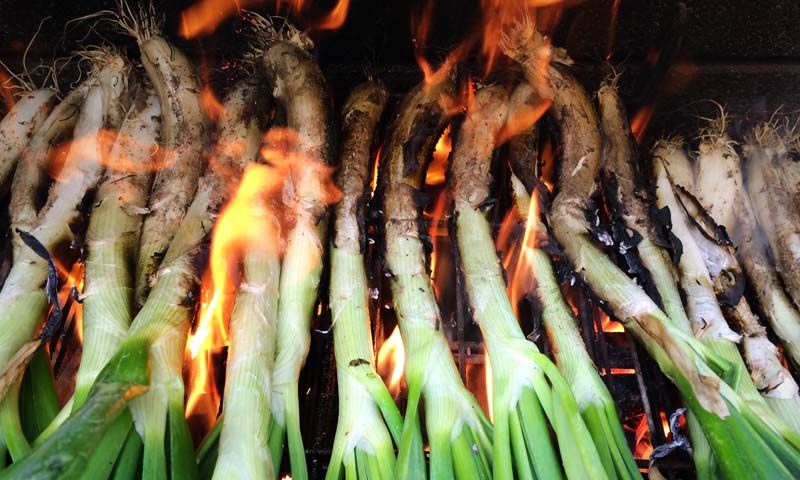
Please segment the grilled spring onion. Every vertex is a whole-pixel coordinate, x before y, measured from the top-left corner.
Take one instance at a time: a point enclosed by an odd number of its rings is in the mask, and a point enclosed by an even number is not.
[[[143,1],[135,11],[124,0],[118,0],[118,11],[106,11],[96,15],[110,15],[112,22],[124,33],[134,38],[138,45],[142,65],[159,98],[162,110],[161,144],[164,149],[162,164],[155,175],[141,232],[135,293],[136,304],[139,308],[144,304],[156,272],[194,196],[203,167],[203,150],[206,141],[208,121],[201,103],[201,86],[193,65],[188,58],[161,34],[163,20],[159,17],[151,0]]]
[[[86,194],[100,180],[108,148],[101,138],[105,127],[118,127],[120,97],[125,93],[129,67],[125,59],[113,52],[104,49],[85,53],[93,62],[94,70],[86,84],[87,88],[74,131],[74,139],[59,175],[60,179],[51,189],[45,206],[27,223],[33,229],[28,232],[50,251],[73,238],[69,226],[78,214],[78,209]],[[11,358],[33,335],[45,312],[46,296],[42,288],[47,276],[47,263],[35,253],[24,247],[19,252],[0,293],[0,323],[3,327],[0,337],[0,364],[5,368]],[[4,399],[0,414],[0,421],[11,457],[17,459],[27,454],[31,447],[20,429],[17,397],[19,389],[17,384]],[[29,183],[29,179],[20,177],[26,169],[18,169],[14,184]],[[28,161],[38,163],[42,160],[28,157]]]
[[[487,347],[493,374],[493,456],[494,478],[514,478],[514,472],[520,478],[608,478],[593,441],[579,411],[577,403],[565,380],[552,364],[522,332],[505,290],[504,278],[494,247],[489,224],[479,208],[489,197],[491,159],[497,137],[506,120],[509,98],[505,87],[493,86],[478,90],[458,133],[451,156],[454,205],[459,255],[473,318],[480,325]],[[548,426],[553,428],[559,448],[552,443]]]
[[[228,355],[222,414],[218,445],[218,455],[212,477],[217,479],[240,478],[271,478],[276,476],[280,459],[272,460],[269,449],[270,402],[272,393],[271,378],[276,346],[280,269],[280,251],[279,220],[275,205],[267,197],[279,178],[265,165],[249,165],[235,196],[228,208],[247,215],[235,221],[246,221],[249,231],[241,241],[242,280],[236,298],[230,321],[231,342]],[[256,137],[247,139],[249,143],[258,142],[258,131],[250,130]]]
[[[148,363],[148,343],[143,341],[129,342],[110,360],[108,364],[99,374],[95,383],[92,387],[83,406],[76,412],[53,434],[41,445],[37,447],[25,458],[0,473],[0,480],[10,480],[34,478],[44,480],[69,480],[83,478],[99,478],[87,475],[87,466],[98,445],[98,440],[109,426],[113,424],[126,407],[129,401],[146,390],[149,376]]]
[[[747,188],[753,211],[762,232],[766,235],[770,249],[778,271],[795,306],[800,308],[800,212],[794,207],[793,192],[786,186],[779,163],[788,154],[787,146],[779,133],[769,124],[765,123],[756,127],[745,146]]]
[[[425,261],[418,220],[419,213],[415,196],[424,179],[427,161],[445,124],[445,115],[439,102],[442,97],[453,95],[454,87],[449,81],[433,86],[419,85],[406,95],[390,128],[391,134],[382,151],[385,164],[383,207],[385,216],[386,262],[391,279],[392,296],[406,354],[406,379],[409,390],[402,437],[398,453],[397,476],[401,478],[426,478],[419,418],[420,400],[424,399],[427,436],[430,446],[430,478],[489,478],[492,471],[492,428],[474,397],[464,386],[454,363],[449,345],[441,329],[441,319]]]
[[[716,375],[707,362],[719,368],[726,367],[695,339],[675,327],[665,314],[645,292],[593,244],[585,216],[589,196],[593,193],[599,165],[600,139],[595,116],[584,92],[577,103],[575,83],[555,68],[550,68],[555,94],[553,113],[561,125],[564,153],[558,193],[551,209],[553,232],[576,271],[580,272],[586,282],[624,324],[626,329],[642,342],[662,370],[678,387],[687,405],[696,416],[718,460],[723,475],[738,478],[746,471],[753,478],[791,478],[800,472],[800,456],[795,438],[783,438],[773,430],[725,383]]]
[[[9,213],[14,244],[14,258],[18,257],[21,251],[28,249],[19,239],[15,229],[29,231],[36,225],[38,218],[38,198],[41,191],[46,189],[48,180],[47,170],[51,149],[72,135],[76,124],[80,116],[80,109],[88,90],[95,80],[87,78],[68,94],[51,112],[34,134],[20,156],[13,177]]]
[[[356,87],[343,107],[341,118],[343,135],[337,184],[343,195],[335,210],[335,229],[331,253],[331,266],[330,299],[333,318],[334,340],[339,396],[339,414],[331,461],[326,476],[330,480],[339,479],[343,469],[346,478],[394,478],[396,460],[392,439],[399,445],[402,433],[402,418],[391,396],[375,370],[374,357],[367,305],[367,285],[363,251],[364,237],[359,216],[363,216],[363,199],[369,176],[370,149],[374,131],[388,99],[388,92],[382,84],[371,81]]]
[[[275,32],[270,22],[260,17],[254,17],[265,29],[273,31],[264,50],[262,63],[274,97],[284,109],[288,127],[296,136],[297,142],[287,160],[290,170],[283,189],[284,215],[291,227],[286,236],[286,245],[281,271],[277,334],[277,352],[273,369],[271,406],[272,416],[269,441],[272,458],[279,462],[287,438],[293,479],[304,479],[308,476],[299,418],[299,375],[310,347],[310,325],[322,270],[326,224],[326,204],[332,200],[326,170],[334,159],[332,117],[326,84],[319,67],[309,51],[314,46],[306,35],[286,23],[279,32]]]
[[[197,475],[191,439],[184,418],[184,388],[181,373],[184,349],[192,310],[196,296],[198,262],[206,238],[220,209],[234,189],[244,167],[258,157],[262,127],[261,116],[263,105],[256,96],[257,87],[241,80],[228,94],[222,103],[226,113],[219,127],[217,147],[209,161],[210,169],[201,179],[197,193],[183,220],[157,273],[157,281],[144,306],[131,324],[129,340],[145,338],[152,342],[152,376],[150,390],[134,402],[131,407],[138,430],[144,441],[143,472],[161,479],[169,472],[171,479]]]
[[[77,373],[73,410],[77,410],[83,404],[96,377],[114,353],[126,334],[133,315],[132,300],[134,271],[131,267],[136,257],[140,227],[153,172],[152,168],[158,151],[157,142],[160,130],[160,105],[157,97],[151,89],[142,87],[137,94],[132,110],[124,121],[109,155],[110,168],[96,195],[86,238],[87,253],[83,299],[83,342],[80,366]]]
[[[741,336],[731,330],[727,323],[717,299],[715,283],[712,277],[734,279],[740,276],[733,272],[739,267],[736,261],[717,245],[691,224],[698,224],[698,215],[688,217],[686,207],[690,199],[680,193],[680,187],[675,187],[668,174],[665,165],[678,163],[681,150],[673,150],[672,156],[666,159],[657,147],[653,156],[653,175],[656,180],[657,202],[660,207],[667,206],[671,215],[673,231],[681,241],[683,249],[679,264],[681,275],[681,283],[686,293],[687,307],[695,338],[699,339],[709,351],[726,362],[729,370],[723,373],[728,383],[739,395],[742,401],[760,417],[778,431],[787,431],[788,427],[771,411],[759,393],[747,372],[746,367],[737,347]],[[740,292],[729,302],[734,307],[738,302],[742,290],[736,285]],[[690,179],[679,180],[684,184],[692,184]],[[735,283],[744,284],[740,277]]]
[[[56,91],[44,88],[26,91],[17,97],[14,105],[0,122],[0,188],[8,188],[9,180],[12,176],[18,159],[39,127],[45,122],[54,106]]]
[[[742,372],[749,371],[750,375],[736,375],[741,379],[734,387],[757,411],[763,408],[759,392],[772,412],[764,412],[764,418],[769,418],[773,411],[793,432],[798,432],[800,398],[797,385],[788,371],[781,365],[776,348],[766,336],[766,331],[759,323],[743,294],[744,278],[735,255],[734,247],[709,213],[724,217],[726,203],[724,197],[716,195],[710,212],[706,213],[700,203],[690,192],[696,190],[696,184],[691,175],[692,170],[687,157],[678,146],[672,145],[666,152],[657,147],[656,154],[671,152],[668,157],[658,157],[656,166],[662,176],[671,175],[659,183],[659,197],[668,202],[673,221],[674,230],[684,246],[684,256],[681,260],[681,270],[687,269],[683,262],[701,262],[692,269],[701,274],[699,279],[693,276],[683,278],[696,334],[704,343],[711,346]],[[723,315],[742,332],[742,356],[734,345],[725,345],[723,340],[714,335],[715,322],[725,322],[718,317]],[[706,298],[707,304],[697,309],[696,297],[710,297],[715,293],[720,305],[713,304],[713,300]],[[722,147],[726,141],[720,134],[718,147]],[[714,291],[707,294],[710,279]],[[700,148],[709,152],[702,142]],[[706,135],[704,143],[712,137]],[[737,166],[738,157],[733,153]]]
[[[732,238],[738,250],[738,258],[757,299],[761,310],[793,363],[800,366],[800,314],[786,293],[778,273],[769,256],[767,243],[762,239],[749,197],[745,190],[740,160],[727,136],[723,134],[708,137],[701,140],[694,171],[696,194],[703,205],[708,208],[715,220],[723,226]],[[760,128],[767,132],[769,127],[765,125]]]
[[[598,102],[604,138],[602,180],[606,202],[612,214],[612,220],[617,224],[613,230],[615,242],[620,245],[635,243],[635,250],[626,252],[625,257],[631,269],[638,271],[640,281],[651,288],[651,295],[657,296],[657,304],[663,309],[673,326],[690,336],[691,328],[684,306],[678,283],[678,274],[670,256],[670,250],[674,252],[671,233],[654,219],[654,201],[649,191],[642,183],[643,178],[638,167],[631,130],[624,107],[617,91],[618,75],[603,83],[598,91]],[[715,464],[707,442],[694,415],[688,411],[687,423],[693,447],[693,459],[699,479],[706,479],[714,477]]]

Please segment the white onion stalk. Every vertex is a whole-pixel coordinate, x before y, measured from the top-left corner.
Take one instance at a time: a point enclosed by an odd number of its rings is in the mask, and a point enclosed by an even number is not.
[[[355,88],[344,105],[341,116],[343,140],[340,152],[340,169],[337,176],[337,184],[342,193],[342,198],[335,209],[335,230],[331,250],[331,266],[330,299],[333,318],[334,339],[339,395],[339,415],[331,460],[326,477],[331,480],[339,479],[343,470],[346,478],[393,478],[395,473],[395,457],[393,441],[399,445],[402,433],[402,417],[390,394],[375,369],[367,303],[368,293],[363,251],[364,237],[359,216],[363,215],[363,201],[369,177],[369,164],[373,135],[388,98],[388,92],[382,84],[370,81]]]
[[[382,149],[385,168],[384,199],[386,262],[391,278],[392,298],[397,315],[407,360],[405,373],[409,391],[402,438],[399,448],[397,474],[401,478],[424,478],[426,473],[420,424],[420,402],[424,400],[427,436],[430,446],[430,477],[435,478],[489,478],[492,471],[492,428],[472,394],[465,388],[454,362],[450,348],[441,328],[442,321],[426,265],[423,246],[420,236],[415,192],[421,187],[428,158],[432,153],[438,136],[445,127],[445,114],[440,104],[441,98],[453,95],[454,87],[449,81],[436,85],[419,85],[406,95],[391,126],[391,135]]]
[[[86,90],[75,125],[71,144],[57,182],[50,190],[46,204],[41,210],[17,218],[16,228],[26,228],[49,252],[73,238],[69,226],[79,213],[78,208],[86,195],[101,179],[109,148],[103,129],[118,127],[121,116],[121,97],[126,91],[129,66],[124,58],[111,50],[95,50],[82,53],[91,60],[93,68],[90,78],[84,83]],[[34,334],[44,315],[47,302],[43,286],[47,276],[47,263],[26,246],[21,246],[0,294],[0,323],[3,327],[0,333],[0,365],[5,369],[10,359]],[[30,447],[20,429],[17,400],[18,386],[11,389],[1,408],[0,421],[12,458],[20,458],[29,452]],[[30,185],[30,179],[24,177],[26,166],[15,173],[15,186]],[[18,194],[16,201],[20,204],[27,203],[22,198],[28,188],[12,188],[12,208],[15,203],[14,194]],[[23,157],[25,162],[40,165],[47,162],[41,158]],[[35,209],[35,195],[29,205]],[[46,154],[47,149],[35,151]]]
[[[459,256],[473,318],[480,325],[492,365],[494,434],[493,477],[503,479],[520,478],[606,478],[617,473],[610,464],[610,473],[606,470],[571,389],[559,371],[522,332],[507,295],[501,266],[495,252],[489,224],[479,207],[489,198],[491,157],[500,131],[505,124],[509,106],[509,95],[503,86],[479,88],[458,132],[451,155],[453,188]],[[556,434],[555,444],[550,438],[550,428]],[[602,434],[603,446],[609,438]]]

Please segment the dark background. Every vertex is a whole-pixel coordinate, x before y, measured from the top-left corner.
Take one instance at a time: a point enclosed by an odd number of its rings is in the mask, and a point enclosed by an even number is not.
[[[601,67],[610,49],[612,63],[623,72],[622,92],[632,113],[642,105],[654,104],[656,110],[650,133],[670,133],[694,128],[696,115],[711,115],[716,107],[706,100],[717,100],[741,119],[761,118],[782,106],[784,111],[800,110],[800,2],[789,0],[766,1],[740,0],[618,0],[617,22],[612,30],[613,0],[569,1],[554,34],[554,44],[566,47],[579,64],[579,74],[592,89],[608,70]],[[419,79],[414,63],[410,27],[411,10],[421,8],[422,0],[352,0],[345,26],[336,32],[315,32],[318,57],[339,97],[346,86],[363,78],[364,65],[399,91]],[[19,71],[21,55],[42,18],[50,16],[28,56],[29,67],[39,60],[66,54],[86,31],[85,25],[65,33],[64,26],[68,20],[114,6],[114,0],[86,0],[73,2],[50,0],[0,0],[0,59]],[[480,18],[480,0],[434,0],[434,18],[427,56],[434,61],[459,42]],[[167,17],[165,31],[179,46],[195,57],[203,53],[212,63],[235,53],[241,41],[233,32],[232,21],[225,22],[214,34],[188,42],[177,37],[180,13],[192,0],[156,0],[157,9]],[[265,1],[250,8],[264,14],[275,13],[275,1]],[[334,0],[316,0],[316,12],[324,12]]]

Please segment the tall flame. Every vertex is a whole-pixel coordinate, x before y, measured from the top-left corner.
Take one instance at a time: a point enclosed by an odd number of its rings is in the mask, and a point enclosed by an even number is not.
[[[405,362],[405,353],[399,327],[395,326],[394,330],[381,346],[377,356],[376,368],[379,374],[383,379],[392,395],[397,398],[400,394]]]
[[[266,0],[199,0],[181,12],[180,36],[189,39],[213,33],[219,25],[229,17],[236,14],[240,14],[242,10],[257,5],[263,4]],[[346,20],[351,0],[338,0],[336,5],[327,13],[309,24],[309,28],[313,30],[334,30],[340,28]],[[294,15],[299,15],[306,12],[311,6],[311,0],[277,0],[275,3],[278,11],[286,4],[290,13]]]

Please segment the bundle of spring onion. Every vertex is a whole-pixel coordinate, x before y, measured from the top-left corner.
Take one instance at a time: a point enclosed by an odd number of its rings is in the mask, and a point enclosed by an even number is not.
[[[608,477],[627,478],[637,478],[641,475],[629,449],[613,398],[592,362],[583,343],[573,311],[567,303],[560,290],[548,249],[552,250],[547,228],[540,215],[542,187],[536,180],[536,153],[524,148],[512,148],[509,152],[511,166],[514,172],[511,177],[512,190],[518,215],[526,222],[521,257],[515,268],[529,270],[529,275],[522,278],[533,278],[532,291],[542,311],[542,320],[555,357],[556,364],[571,387],[581,413],[593,439]],[[510,141],[512,145],[530,142],[523,137],[532,137],[532,132],[522,134]],[[528,177],[528,181],[522,181],[516,176],[517,172]],[[538,195],[535,199],[531,201],[531,195]],[[515,94],[522,88],[517,86]]]
[[[307,477],[304,447],[300,432],[298,378],[310,346],[310,326],[323,264],[327,204],[335,200],[336,190],[329,180],[329,166],[333,160],[333,120],[325,81],[310,51],[313,45],[308,37],[286,22],[278,32],[267,19],[254,16],[252,20],[268,32],[262,62],[267,81],[277,102],[283,108],[288,129],[281,140],[291,144],[285,158],[274,159],[286,163],[290,170],[282,188],[283,216],[290,229],[285,234],[286,245],[281,269],[277,333],[277,351],[273,368],[269,442],[272,458],[281,459],[285,437],[287,438],[293,478],[303,479]]]
[[[712,214],[714,220],[723,225],[737,247],[738,256],[749,284],[753,289],[759,306],[792,362],[800,366],[800,314],[785,290],[777,269],[770,258],[769,246],[762,236],[750,198],[745,188],[740,160],[725,132],[701,140],[695,166],[695,192],[701,202]],[[745,150],[749,155],[758,156],[764,151],[759,145],[780,144],[778,133],[769,124],[761,124],[747,140]]]
[[[616,266],[594,243],[586,216],[589,200],[596,188],[595,180],[599,172],[601,144],[597,115],[585,92],[561,67],[551,64],[548,69],[553,92],[553,116],[560,127],[563,147],[563,159],[559,180],[559,190],[551,208],[550,216],[554,237],[560,242],[566,257],[592,290],[635,337],[643,344],[665,374],[675,383],[688,407],[696,417],[715,454],[723,476],[732,477],[748,472],[755,478],[791,478],[800,472],[800,454],[797,436],[781,430],[758,415],[745,400],[723,380],[736,381],[723,376],[725,372],[733,372],[725,362],[696,339],[678,328],[641,287]],[[506,44],[506,48],[535,47],[529,26],[521,25]]]
[[[222,245],[229,250],[221,254],[241,256],[242,280],[239,286],[230,320],[230,342],[227,364],[221,427],[213,479],[242,478],[270,478],[275,476],[280,459],[273,463],[270,453],[268,439],[270,420],[271,378],[275,348],[280,270],[280,252],[279,221],[275,206],[268,196],[280,182],[280,176],[275,174],[269,166],[252,164],[247,167],[236,194],[218,221],[215,232],[238,231],[234,222],[246,222],[248,232],[235,240],[233,247],[240,251],[230,252],[231,245]],[[216,232],[211,249],[220,248]],[[251,132],[258,138],[258,131]]]
[[[334,234],[331,250],[331,278],[329,295],[332,313],[340,408],[332,455],[327,474],[329,480],[339,479],[343,470],[346,478],[365,478],[388,479],[395,478],[395,455],[392,440],[399,446],[403,427],[401,415],[390,394],[375,370],[367,302],[367,284],[363,251],[365,243],[359,216],[363,214],[364,196],[369,177],[369,164],[373,134],[388,98],[388,93],[382,84],[370,81],[355,88],[342,109],[342,140],[337,184],[343,195],[335,210]]]
[[[671,257],[674,250],[673,237],[664,219],[664,212],[655,209],[651,195],[638,168],[632,135],[625,110],[617,92],[617,83],[621,76],[617,75],[602,84],[598,92],[598,101],[604,138],[602,180],[606,203],[611,213],[613,240],[623,252],[629,271],[636,272],[638,280],[667,315],[673,326],[690,336],[691,328],[685,309],[677,278],[677,273]],[[687,422],[693,448],[693,458],[699,478],[710,478],[714,468],[714,462],[707,442],[694,415],[688,411]]]
[[[723,216],[726,208],[725,198],[717,195],[708,214],[691,193],[704,184],[708,190],[708,173],[700,169],[696,182],[688,159],[679,146],[667,144],[654,150],[654,167],[658,176],[657,188],[658,202],[668,205],[672,219],[673,231],[683,244],[683,254],[680,260],[681,278],[695,335],[743,372],[748,371],[750,375],[738,375],[738,383],[731,385],[767,419],[775,414],[794,432],[798,432],[799,404],[798,387],[788,371],[782,366],[775,346],[771,343],[743,294],[744,280],[732,245],[723,231],[714,221],[712,215]],[[723,132],[707,133],[701,145],[706,169],[710,161],[722,165],[722,159],[713,156],[730,156],[729,163],[738,165],[738,157],[728,145]],[[727,328],[726,319],[741,331],[742,356],[728,338],[737,336]],[[736,181],[734,176],[729,176],[731,183]],[[728,337],[721,337],[720,332],[725,332]],[[765,411],[764,406],[769,406],[771,411]]]
[[[384,213],[385,217],[386,265],[391,278],[392,297],[407,358],[405,375],[409,391],[402,437],[398,453],[397,475],[401,478],[424,478],[426,473],[420,425],[420,400],[424,400],[427,436],[430,447],[430,477],[435,478],[486,478],[492,475],[492,428],[474,397],[464,386],[454,363],[450,348],[441,328],[441,319],[426,265],[418,220],[419,213],[415,195],[424,179],[428,159],[445,124],[445,115],[440,102],[453,94],[453,83],[445,82],[433,86],[420,84],[405,96],[391,125],[391,133],[382,150],[384,161]]]
[[[508,110],[509,96],[504,87],[496,86],[478,89],[457,136],[451,156],[454,206],[456,218],[458,250],[473,318],[479,323],[486,343],[493,372],[494,478],[514,478],[514,471],[521,478],[607,478],[618,475],[611,463],[602,462],[571,390],[557,369],[524,335],[506,294],[501,267],[495,252],[489,224],[479,209],[489,197],[491,158],[500,130],[504,126]],[[551,441],[549,428],[556,434],[557,446]],[[598,430],[603,446],[607,442],[604,432]],[[625,476],[636,475],[636,469],[628,473],[626,465],[623,470]]]
[[[104,129],[118,127],[121,117],[121,98],[126,92],[129,66],[126,60],[114,51],[102,49],[82,53],[92,61],[92,71],[89,78],[54,110],[34,136],[22,156],[12,186],[12,227],[22,232],[19,238],[30,238],[27,242],[18,245],[13,266],[0,292],[0,325],[4,326],[0,339],[0,363],[5,371],[18,369],[17,360],[25,364],[25,359],[17,356],[12,363],[12,357],[21,349],[33,353],[35,349],[24,349],[25,342],[30,340],[45,313],[47,298],[42,287],[48,279],[48,262],[35,249],[37,245],[47,253],[72,240],[70,225],[77,216],[79,207],[87,193],[100,180],[106,161],[109,147],[104,140]],[[29,454],[30,446],[20,426],[18,401],[19,383],[11,387],[0,408],[0,422],[7,447],[13,459],[19,459]],[[37,193],[46,181],[45,167],[51,145],[69,129],[74,124],[73,139],[56,182],[50,190],[46,204],[38,210]],[[62,122],[64,113],[71,112],[78,104],[80,111],[75,120]],[[32,170],[36,175],[27,176]]]

